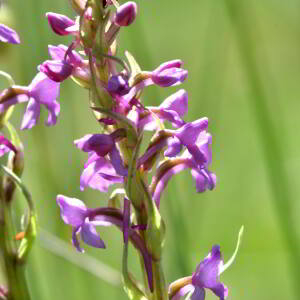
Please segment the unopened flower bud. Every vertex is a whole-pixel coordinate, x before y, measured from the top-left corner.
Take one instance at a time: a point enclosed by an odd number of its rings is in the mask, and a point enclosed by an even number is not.
[[[115,75],[111,76],[108,82],[107,88],[109,92],[120,95],[124,95],[128,93],[129,91],[129,87],[128,80],[125,75],[121,74],[117,74],[119,75]]]
[[[136,17],[137,13],[137,6],[135,2],[130,1],[126,3],[117,8],[116,15],[115,13],[114,23],[120,26],[128,26],[133,23]]]
[[[54,13],[48,12],[50,13],[46,13],[46,16],[51,27],[53,31],[59,35],[68,35],[71,33],[65,29],[72,26],[75,25],[75,22],[71,19],[66,16],[60,14]]]
[[[180,67],[184,64],[183,63],[180,59],[176,59],[174,60],[168,61],[164,63],[163,63],[156,68],[154,72],[159,73],[167,69],[176,68],[182,68]]]
[[[161,72],[153,72],[152,79],[154,83],[162,87],[167,87],[180,84],[181,83],[186,79],[188,75],[188,71],[180,68],[168,68],[170,69],[166,69]]]
[[[13,145],[10,141],[3,136],[0,137],[1,151],[1,156],[8,150],[9,150],[9,154],[8,158],[7,167],[11,170],[20,178],[22,174],[24,169],[24,155],[23,146],[19,141],[18,146]],[[15,190],[16,185],[15,184],[9,177],[5,177],[3,184],[3,190],[5,197],[6,202],[10,202],[12,199],[13,194]]]
[[[13,164],[13,171],[17,176],[21,177],[22,174],[24,169],[24,150],[22,145],[20,148],[18,147],[17,151],[13,157],[12,166]]]

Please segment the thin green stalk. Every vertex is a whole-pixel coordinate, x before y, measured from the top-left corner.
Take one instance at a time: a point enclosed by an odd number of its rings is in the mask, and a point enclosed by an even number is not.
[[[153,266],[154,286],[154,300],[167,300],[168,298],[166,284],[162,267],[161,261],[157,261],[153,262]]]
[[[2,198],[1,201],[3,222],[1,224],[1,236],[4,240],[1,240],[1,246],[4,258],[9,293],[8,300],[30,300],[30,295],[26,280],[25,273],[24,265],[22,261],[18,260],[17,253],[17,249],[14,237],[15,232],[11,213],[11,205]]]
[[[9,196],[9,200],[6,196],[8,195],[3,189],[1,200],[1,234],[2,239],[1,246],[4,258],[9,293],[8,300],[30,300],[30,295],[25,274],[25,268],[26,258],[33,244],[36,233],[34,204],[28,191],[21,181],[19,177],[14,174],[9,168],[1,165],[2,170],[20,187],[27,201],[30,213],[28,223],[24,237],[19,246],[15,237],[16,232],[12,216],[12,203],[11,198],[14,191]]]
[[[254,51],[255,41],[251,39],[250,23],[246,20],[251,12],[248,6],[247,11],[241,6],[243,5],[240,1],[230,0],[225,0],[224,4],[227,10],[229,18],[235,31],[237,42],[247,78],[252,94],[250,103],[254,117],[258,127],[258,132],[264,156],[264,160],[270,183],[273,203],[282,232],[283,237],[289,250],[289,255],[290,271],[294,274],[290,277],[294,280],[294,287],[295,295],[300,295],[300,289],[299,281],[300,275],[300,248],[298,242],[298,236],[293,223],[291,201],[292,203],[292,196],[290,190],[287,171],[284,166],[284,153],[279,140],[276,136],[276,131],[271,119],[270,113],[267,108],[266,101],[266,97],[261,78],[260,78]]]

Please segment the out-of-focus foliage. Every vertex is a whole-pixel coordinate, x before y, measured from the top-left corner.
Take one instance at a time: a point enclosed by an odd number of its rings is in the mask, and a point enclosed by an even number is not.
[[[125,48],[132,52],[143,68],[151,70],[166,60],[181,58],[189,72],[189,78],[183,86],[189,93],[189,112],[186,119],[190,121],[201,116],[210,118],[210,131],[213,135],[213,171],[219,176],[215,191],[197,195],[190,173],[186,172],[172,179],[162,200],[162,211],[166,219],[167,233],[164,261],[168,282],[191,274],[200,260],[208,253],[214,243],[220,244],[226,261],[233,251],[240,226],[245,225],[244,239],[235,264],[222,275],[222,280],[230,289],[230,299],[299,299],[296,287],[298,261],[292,260],[299,244],[300,185],[298,181],[300,164],[299,139],[300,77],[300,2],[295,0],[281,1],[228,0],[140,1],[137,22],[121,32],[119,55],[123,55]],[[48,129],[41,124],[30,131],[22,132],[25,148],[26,165],[23,180],[31,191],[38,210],[40,226],[64,240],[70,241],[70,229],[61,221],[55,199],[58,193],[82,199],[92,207],[108,201],[101,194],[89,190],[79,192],[79,177],[86,157],[73,146],[73,140],[89,133],[95,133],[99,128],[88,108],[88,92],[67,81],[61,87],[61,112],[58,125]],[[18,46],[0,45],[0,68],[12,75],[18,84],[27,85],[36,73],[36,66],[48,58],[47,44],[67,43],[68,38],[59,37],[52,33],[44,16],[46,12],[51,11],[74,16],[67,0],[12,0],[7,2],[10,12],[0,9],[0,23],[3,19],[20,34],[22,44]],[[30,257],[28,270],[32,299],[127,299],[122,288],[111,285],[45,249],[42,241],[38,241]],[[107,245],[107,250],[86,249],[88,254],[116,269],[121,270],[121,234],[113,229],[105,229],[101,233]],[[146,105],[157,105],[172,91],[154,87],[143,93]],[[15,111],[13,121],[17,125],[24,109],[20,105]],[[130,266],[135,272],[139,269],[135,256],[131,255]],[[216,299],[210,293],[206,299]],[[7,83],[1,80],[1,88]]]

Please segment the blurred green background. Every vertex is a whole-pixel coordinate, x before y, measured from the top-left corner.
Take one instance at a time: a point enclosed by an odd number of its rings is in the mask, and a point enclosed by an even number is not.
[[[164,61],[181,58],[189,72],[188,80],[181,86],[189,92],[189,112],[184,120],[190,121],[203,116],[209,117],[213,143],[213,163],[210,169],[218,175],[218,183],[215,191],[197,194],[190,173],[186,171],[171,180],[163,197],[161,210],[167,225],[167,237],[164,258],[167,283],[192,273],[200,260],[207,255],[213,244],[220,244],[226,262],[235,248],[239,226],[246,225],[242,245],[234,265],[220,277],[230,289],[228,299],[299,299],[300,283],[299,199],[300,189],[299,179],[300,155],[299,149],[300,69],[300,0],[294,0],[225,0],[147,1],[139,0],[139,17],[132,26],[121,31],[119,56],[127,49],[135,56],[143,69],[150,71]],[[55,199],[57,193],[79,198],[93,207],[106,204],[107,195],[88,189],[83,192],[79,191],[79,179],[86,156],[73,146],[73,140],[98,130],[97,123],[88,108],[88,92],[79,88],[70,80],[62,84],[60,97],[61,111],[58,124],[50,129],[42,125],[46,115],[44,110],[39,125],[32,130],[21,133],[25,146],[26,167],[23,179],[33,196],[39,213],[40,236],[30,257],[28,268],[28,278],[33,300],[67,299],[127,299],[113,271],[92,261],[85,261],[83,257],[93,258],[117,271],[121,269],[122,237],[116,229],[101,228],[100,232],[107,245],[106,251],[87,248],[85,254],[76,257],[75,250],[65,253],[47,232],[70,244],[71,229],[61,221]],[[75,16],[67,0],[11,0],[7,2],[9,12],[3,7],[0,11],[0,20],[16,29],[20,35],[22,42],[20,46],[0,45],[0,67],[11,74],[19,85],[27,85],[36,73],[36,66],[48,58],[47,44],[69,43],[72,39],[57,36],[50,30],[44,15],[50,11]],[[145,105],[157,105],[177,88],[164,89],[148,88],[144,95]],[[18,128],[24,107],[19,104],[13,117],[13,122]],[[130,259],[130,268],[138,273],[138,262],[132,249]],[[206,299],[217,299],[209,291]],[[18,201],[23,201],[19,193]],[[75,264],[65,257],[75,260]],[[98,275],[92,274],[93,269]]]

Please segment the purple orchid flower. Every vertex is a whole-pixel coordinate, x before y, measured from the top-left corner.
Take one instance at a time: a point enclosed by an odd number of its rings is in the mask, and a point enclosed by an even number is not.
[[[18,86],[13,86],[9,89],[3,91],[0,96],[0,114],[6,110],[11,106],[23,102],[28,102],[27,107],[23,116],[21,125],[21,129],[29,129],[36,125],[39,119],[40,115],[40,108],[43,104],[49,112],[47,121],[45,121],[45,125],[50,126],[55,125],[57,121],[57,117],[60,111],[60,104],[56,100],[59,95],[59,83],[55,82],[51,80],[44,74],[40,72],[37,74],[28,87]],[[7,92],[12,90],[15,91],[11,94]]]
[[[168,121],[176,128],[181,127],[186,123],[181,119],[188,110],[188,96],[185,90],[182,89],[168,97],[157,107],[147,106],[145,110],[141,112],[141,117],[138,123],[139,130],[140,129],[148,130],[152,131],[157,129],[157,122],[154,118],[152,113],[155,113],[158,118],[163,122]]]
[[[199,161],[196,161],[194,157],[190,154],[188,150],[185,150],[181,156],[162,163],[158,169],[156,176],[155,175],[152,181],[153,198],[159,208],[161,195],[168,183],[172,176],[186,169],[191,169],[191,173],[196,183],[196,192],[203,192],[207,190],[207,189],[211,190],[215,187],[216,183],[216,175],[207,169],[211,162],[211,151],[210,146],[212,139],[211,135],[204,131],[199,135],[195,144],[197,146],[202,158],[202,162],[199,166]],[[178,150],[173,151],[176,153]],[[170,167],[164,167],[168,165]]]
[[[128,176],[128,170],[123,166],[123,162],[119,152],[116,146],[116,141],[123,137],[126,133],[122,130],[117,130],[110,135],[104,134],[89,134],[80,139],[73,141],[76,147],[85,152],[89,152],[89,158],[85,165],[84,170],[81,176],[80,183],[81,191],[87,186],[96,189],[106,193],[108,188],[111,184],[123,182],[124,176]]]
[[[208,125],[208,118],[205,117],[186,124],[178,129],[174,131],[167,131],[173,133],[173,137],[177,138],[173,142],[172,148],[179,147],[179,142],[186,147],[188,151],[193,157],[195,161],[200,167],[207,162],[207,159],[201,151],[198,144],[202,146],[203,140],[201,137],[201,133],[207,129]],[[173,151],[172,156],[179,154]],[[211,135],[210,137],[210,143],[211,141]],[[171,156],[170,154],[167,156]],[[197,142],[198,139],[198,143]]]
[[[182,65],[182,61],[177,59],[178,60],[174,60],[166,62],[157,67],[154,71],[150,72],[145,71],[143,74],[144,80],[140,81],[140,80],[133,84],[130,90],[127,94],[123,96],[124,101],[129,103],[135,96],[139,91],[146,87],[154,84],[162,87],[166,87],[178,85],[184,82],[188,75],[188,71],[181,68]]]
[[[91,155],[85,166],[80,178],[80,189],[83,190],[87,186],[91,187],[92,189],[96,189],[102,192],[107,192],[110,185],[117,183],[124,183],[124,177],[117,174],[114,168],[110,162],[105,158],[94,155]]]
[[[20,43],[20,39],[18,35],[14,30],[3,24],[0,24],[0,41],[3,42],[7,43],[18,44]]]
[[[135,231],[134,226],[129,226],[130,209],[128,201],[124,200],[124,216],[118,209],[110,208],[99,208],[91,209],[87,208],[81,200],[74,198],[70,198],[62,195],[58,195],[56,201],[60,208],[62,218],[65,223],[73,227],[72,238],[72,243],[79,252],[84,252],[80,245],[77,235],[80,233],[83,242],[93,247],[100,248],[105,248],[105,245],[96,230],[95,226],[107,226],[116,225],[123,233],[124,241],[126,244],[130,238],[133,244],[140,252],[143,258],[148,279],[150,290],[153,291],[153,284],[152,261],[151,256],[148,252],[144,241],[139,234]]]
[[[68,78],[68,77],[72,75],[76,77],[79,77],[87,81],[88,81],[90,77],[90,73],[88,69],[87,65],[82,59],[80,55],[75,51],[71,49],[72,45],[68,48],[64,45],[55,46],[49,45],[49,53],[53,60],[48,60],[44,62],[38,67],[39,71],[44,73],[52,80],[57,82],[61,82]]]
[[[185,282],[189,283],[182,287],[172,298],[172,300],[179,300],[181,296],[183,296],[191,292],[192,294],[190,300],[205,300],[205,289],[210,289],[214,294],[218,296],[220,300],[224,300],[228,294],[228,288],[223,284],[219,280],[219,276],[222,271],[223,262],[220,250],[220,246],[215,245],[209,254],[204,260],[200,262],[192,276],[185,278]]]
[[[89,210],[82,201],[75,198],[71,198],[61,195],[57,195],[57,204],[59,205],[61,212],[61,216],[64,222],[69,225],[73,226],[72,241],[73,244],[79,252],[85,252],[80,246],[77,236],[79,232],[81,235],[81,239],[87,244],[93,247],[100,248],[105,248],[105,244],[97,232],[93,223],[89,221],[88,214],[89,214]]]
[[[189,153],[193,156],[194,160],[200,167],[205,163],[206,163],[206,159],[203,154],[199,149],[199,145],[202,145],[202,140],[203,139],[199,138],[202,132],[204,132],[208,125],[208,118],[202,118],[197,120],[190,123],[186,123],[177,130],[163,130],[158,132],[157,136],[152,144],[148,148],[146,152],[139,160],[138,165],[144,164],[156,154],[161,151],[164,147],[169,146],[163,154],[168,157],[173,157],[180,153],[182,146],[186,147]],[[196,141],[199,139],[198,144]]]
[[[192,283],[195,289],[192,295],[191,300],[204,300],[205,292],[204,288],[207,288],[211,290],[222,300],[226,298],[228,294],[228,288],[223,284],[219,280],[219,276],[221,268],[223,261],[221,257],[220,246],[216,245],[212,247],[212,249],[210,253],[197,267],[195,272],[192,277]]]
[[[174,300],[179,300],[180,298],[188,293],[192,293],[190,299],[193,300],[205,300],[205,289],[210,289],[220,300],[224,300],[228,295],[228,288],[224,284],[220,282],[219,276],[232,265],[235,259],[239,249],[241,242],[244,230],[244,226],[242,226],[239,231],[238,236],[236,247],[230,259],[224,264],[220,250],[220,246],[218,245],[213,246],[211,251],[207,257],[200,262],[192,276],[184,277],[177,280],[170,284],[169,289],[169,299]]]

